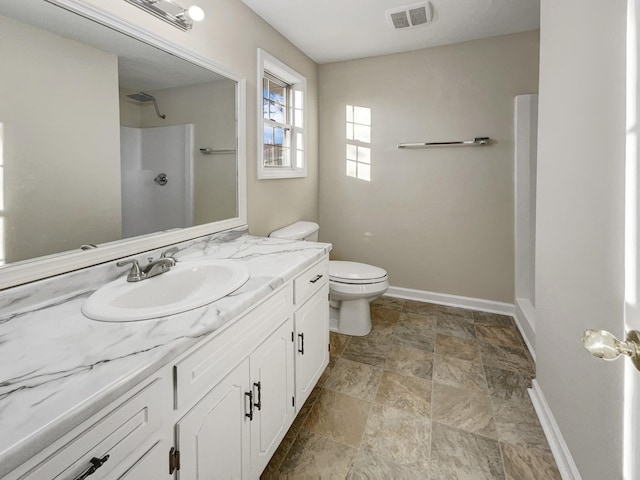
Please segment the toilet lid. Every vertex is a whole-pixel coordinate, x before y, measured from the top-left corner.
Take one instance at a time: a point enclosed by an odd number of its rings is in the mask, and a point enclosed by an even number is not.
[[[370,265],[361,263],[345,261],[329,261],[329,274],[330,280],[336,281],[342,283],[356,284],[375,283],[384,281],[387,277],[387,273],[384,269]]]

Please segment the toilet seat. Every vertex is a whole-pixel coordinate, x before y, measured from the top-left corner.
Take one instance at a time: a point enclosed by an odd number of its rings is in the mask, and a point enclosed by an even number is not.
[[[355,285],[364,285],[369,284],[382,283],[387,281],[387,273],[384,269],[374,266],[362,263],[345,261],[329,261],[329,277],[330,281],[342,284]]]

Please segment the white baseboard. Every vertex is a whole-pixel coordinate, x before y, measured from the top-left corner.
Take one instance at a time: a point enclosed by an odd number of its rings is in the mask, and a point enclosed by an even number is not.
[[[515,312],[515,306],[511,304],[481,299],[419,290],[390,286],[385,295],[399,298],[426,302],[474,310],[513,316]]]
[[[563,480],[581,480],[581,476],[573,459],[570,451],[562,435],[558,425],[552,413],[538,382],[534,379],[532,383],[532,388],[529,389],[529,394],[543,429]]]
[[[514,319],[534,360],[536,359],[535,354],[535,308],[528,299],[516,298]]]

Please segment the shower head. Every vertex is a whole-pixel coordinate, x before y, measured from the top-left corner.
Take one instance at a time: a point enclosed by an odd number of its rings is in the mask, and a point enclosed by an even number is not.
[[[139,93],[127,95],[127,97],[131,98],[139,102],[145,102],[154,101],[155,97],[145,92],[139,92]]]
[[[140,92],[138,93],[126,95],[127,97],[142,103],[153,102],[155,109],[157,114],[160,118],[165,119],[167,115],[161,115],[159,111],[155,97],[145,92]]]

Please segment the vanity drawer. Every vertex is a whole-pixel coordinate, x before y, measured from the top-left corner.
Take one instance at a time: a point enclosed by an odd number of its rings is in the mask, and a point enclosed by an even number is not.
[[[329,273],[328,268],[329,265],[328,260],[325,259],[307,270],[294,279],[294,299],[295,305],[302,305],[311,295],[328,282]]]
[[[112,410],[92,418],[71,432],[47,450],[43,458],[38,461],[35,466],[28,466],[26,472],[21,468],[9,475],[8,479],[33,480],[68,480],[77,478],[91,466],[90,460],[94,457],[99,458],[109,455],[108,460],[89,477],[96,480],[105,478],[132,454],[139,452],[141,447],[148,449],[148,441],[153,439],[153,434],[161,428],[163,420],[163,403],[166,399],[168,390],[162,377],[156,379]]]
[[[293,288],[290,281],[257,306],[237,319],[225,330],[217,334],[175,363],[174,367],[175,401],[174,409],[184,411],[189,408],[221,380],[254,348],[287,318],[292,316],[293,304]]]

